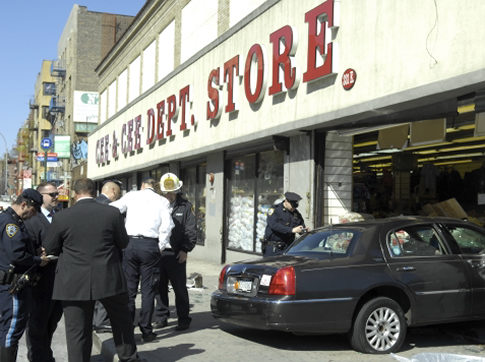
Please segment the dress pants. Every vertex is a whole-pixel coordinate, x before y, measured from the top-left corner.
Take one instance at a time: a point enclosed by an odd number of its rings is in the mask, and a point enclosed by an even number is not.
[[[87,301],[62,301],[66,328],[66,337],[69,362],[89,362],[92,348],[92,320],[95,300],[89,300]],[[101,299],[100,301],[107,311],[112,327],[113,337],[119,360],[127,362],[135,362],[140,361],[137,354],[133,328],[133,323],[128,308],[128,296],[125,292],[117,295]]]
[[[42,274],[41,278],[36,286],[32,288],[33,303],[26,331],[26,339],[28,350],[28,359],[32,362],[51,362],[55,361],[51,347],[52,338],[58,323],[62,316],[62,305],[60,301],[52,300],[52,292],[55,275],[56,263],[46,265],[42,269]]]
[[[168,284],[170,280],[175,296],[175,302],[178,321],[178,324],[190,323],[189,310],[189,296],[186,285],[187,280],[186,273],[186,262],[182,263],[178,262],[175,252],[171,250],[164,250],[161,255],[160,268],[159,298],[157,294],[157,304],[155,312],[155,321],[165,321],[169,316],[169,307]]]
[[[141,310],[139,315],[138,324],[143,335],[151,334],[153,331],[151,320],[153,314],[155,293],[158,287],[160,255],[160,251],[158,245],[158,239],[150,238],[134,238],[130,237],[129,245],[124,249],[123,266],[127,282],[129,301],[129,310],[134,321],[135,319],[135,301],[138,289],[139,280],[141,284],[141,295],[142,297]]]

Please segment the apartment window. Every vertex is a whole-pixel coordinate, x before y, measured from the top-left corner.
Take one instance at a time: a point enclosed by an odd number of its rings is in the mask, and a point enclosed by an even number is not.
[[[43,95],[49,96],[50,95],[55,95],[56,93],[56,84],[52,82],[44,82],[43,85]]]

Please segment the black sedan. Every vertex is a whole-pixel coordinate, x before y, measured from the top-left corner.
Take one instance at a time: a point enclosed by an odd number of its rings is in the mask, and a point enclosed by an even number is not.
[[[348,333],[353,348],[364,353],[388,353],[398,351],[405,338],[407,327],[485,318],[485,229],[465,221],[449,218],[398,217],[392,218],[328,226],[313,231],[296,240],[282,255],[226,265],[220,273],[218,290],[213,293],[211,299],[212,314],[222,322],[250,328],[287,331],[302,334]]]

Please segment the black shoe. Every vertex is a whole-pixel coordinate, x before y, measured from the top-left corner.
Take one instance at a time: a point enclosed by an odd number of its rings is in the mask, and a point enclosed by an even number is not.
[[[155,340],[156,340],[157,336],[155,333],[151,332],[147,334],[142,334],[142,338],[145,343],[151,342]]]
[[[110,325],[101,325],[99,326],[94,326],[94,331],[97,333],[108,333],[112,331]]]
[[[179,322],[177,326],[176,325],[175,330],[179,331],[186,330],[190,327],[191,319],[190,317],[188,320],[180,321]]]
[[[153,327],[159,329],[159,328],[163,328],[167,326],[168,324],[167,320],[160,320],[162,321],[157,321],[152,324]]]

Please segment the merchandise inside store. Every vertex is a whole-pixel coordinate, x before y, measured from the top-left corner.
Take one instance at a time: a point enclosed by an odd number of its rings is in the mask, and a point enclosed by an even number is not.
[[[483,113],[475,113],[475,103],[467,104],[461,103],[457,115],[383,125],[362,130],[353,134],[353,200],[352,211],[377,218],[403,214],[408,215],[422,215],[465,216],[483,225],[485,221],[485,134],[483,130],[484,119]]]

